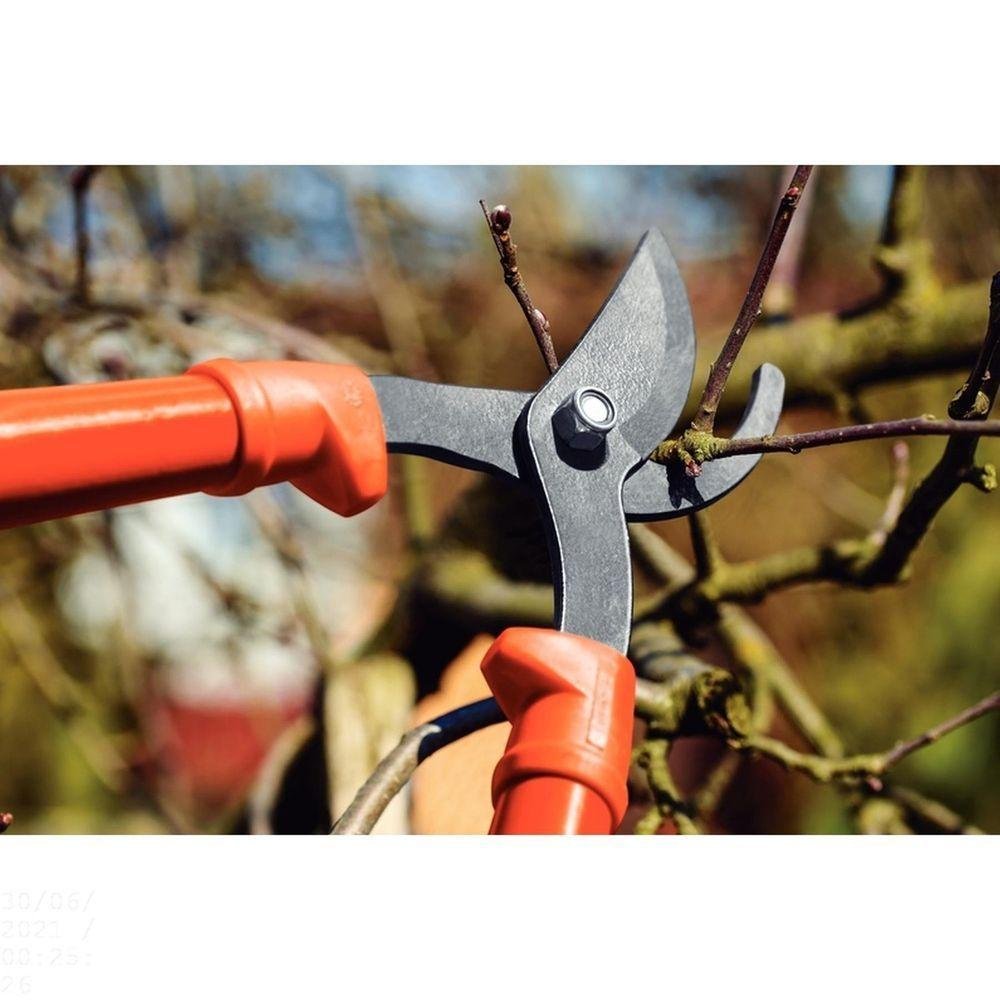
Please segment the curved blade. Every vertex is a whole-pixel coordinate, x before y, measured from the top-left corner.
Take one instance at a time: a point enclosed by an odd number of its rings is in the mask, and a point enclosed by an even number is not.
[[[720,459],[705,463],[701,475],[696,478],[689,476],[682,468],[661,465],[648,461],[637,469],[624,483],[623,502],[628,521],[667,519],[688,514],[721,499],[747,476],[759,462],[761,455],[746,455]],[[772,364],[763,364],[754,374],[749,401],[733,438],[759,437],[773,433],[780,417],[785,384],[782,372]]]
[[[549,545],[556,602],[556,627],[592,638],[623,652],[627,649],[631,625],[632,577],[622,492],[626,477],[672,428],[685,403],[693,372],[695,347],[693,325],[682,280],[666,243],[657,231],[645,234],[629,265],[600,312],[571,354],[530,402],[522,422],[522,479],[534,486]],[[553,415],[576,390],[589,386],[602,390],[613,403],[618,418],[599,449],[582,451],[567,447],[554,428]]]
[[[518,478],[513,441],[515,424],[531,397],[529,393],[437,384],[396,376],[370,376],[381,409],[389,451],[427,456],[456,466]]]
[[[639,455],[643,457],[670,433],[686,402],[694,370],[696,345],[693,322],[683,281],[675,261],[662,234],[653,228],[644,235],[625,271],[577,346],[538,393],[541,406],[555,407],[578,386],[597,386],[612,398],[618,414],[617,430]]]

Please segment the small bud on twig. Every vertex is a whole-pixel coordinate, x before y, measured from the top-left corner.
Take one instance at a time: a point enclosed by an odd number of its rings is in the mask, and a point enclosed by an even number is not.
[[[0,813],[0,833],[3,833],[13,822],[13,815],[9,812]]]
[[[501,204],[494,207],[489,216],[491,226],[497,234],[502,235],[508,231],[512,222],[512,215],[507,206]]]
[[[559,363],[553,345],[547,316],[533,305],[517,263],[517,247],[512,241],[509,230],[512,220],[512,214],[506,206],[501,204],[489,211],[484,200],[480,199],[479,203],[499,255],[505,283],[510,288],[522,310],[550,373],[556,372]]]

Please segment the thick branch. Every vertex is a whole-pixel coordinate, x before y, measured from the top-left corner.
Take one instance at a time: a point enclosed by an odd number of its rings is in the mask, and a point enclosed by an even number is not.
[[[881,238],[874,257],[876,266],[882,274],[884,282],[883,299],[890,299],[902,293],[912,297],[913,293],[923,293],[933,286],[930,243],[921,233],[921,224],[926,205],[926,190],[927,168],[923,166],[894,166],[892,184]]]
[[[988,284],[980,281],[937,290],[922,300],[918,311],[885,306],[847,315],[832,313],[817,313],[775,327],[758,329],[745,345],[718,407],[717,420],[737,421],[749,396],[754,369],[767,361],[780,367],[785,375],[785,409],[828,405],[867,388],[969,369],[982,345],[982,303],[988,295]],[[709,373],[707,361],[697,365],[693,384],[702,386]],[[694,400],[689,400],[682,422],[694,416]]]
[[[951,435],[941,459],[904,504],[899,505],[900,484],[897,480],[891,509],[891,525],[887,520],[866,537],[801,548],[736,565],[721,563],[706,577],[668,588],[636,609],[641,619],[666,615],[676,622],[705,620],[719,601],[753,602],[781,587],[808,581],[834,581],[866,588],[896,582],[902,577],[913,553],[941,508],[964,482],[988,492],[997,487],[997,473],[993,465],[976,466],[975,451],[980,435],[998,433],[1000,422],[986,420],[994,402],[1000,381],[994,374],[1000,365],[1000,274],[993,279],[987,333],[968,380],[949,406],[951,420],[917,422],[947,426]],[[851,431],[906,424],[897,422],[787,436],[782,443],[811,436],[814,440]],[[691,457],[689,448],[715,440],[706,435],[692,443],[688,434],[685,448],[686,460],[707,460],[704,450]]]
[[[462,707],[421,725],[404,734],[396,748],[381,762],[359,791],[350,805],[334,826],[331,833],[341,835],[370,833],[389,803],[409,780],[419,763],[440,749],[474,732],[505,721],[505,717],[494,699],[488,698]]]
[[[555,373],[559,364],[551,337],[549,322],[542,311],[534,306],[519,270],[517,259],[517,248],[510,237],[511,214],[505,205],[499,205],[489,211],[484,200],[479,201],[500,258],[505,282],[510,289],[522,310],[550,373]]]
[[[744,343],[760,312],[761,302],[786,233],[812,169],[812,166],[798,166],[789,186],[781,200],[756,269],[735,323],[715,363],[711,368],[697,412],[691,425],[694,430],[709,434],[713,430],[719,403],[725,389],[730,373]]]
[[[995,489],[997,482],[996,469],[991,466],[977,467],[974,459],[979,438],[976,434],[956,434],[950,438],[939,461],[914,492],[901,511],[895,525],[866,569],[867,579],[877,582],[898,579],[939,511],[964,482],[985,490]],[[996,399],[1000,380],[997,369],[1000,365],[1000,272],[992,280],[987,331],[969,378],[948,407],[951,419],[965,421],[979,430],[996,421],[986,421]]]

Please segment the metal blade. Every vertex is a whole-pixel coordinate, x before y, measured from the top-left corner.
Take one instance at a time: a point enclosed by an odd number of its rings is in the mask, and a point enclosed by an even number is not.
[[[662,465],[648,461],[637,469],[624,483],[623,501],[628,521],[667,519],[688,514],[720,499],[741,482],[757,465],[762,455],[746,455],[720,459],[705,463],[700,476],[692,478],[682,468]],[[750,396],[741,421],[733,436],[737,438],[758,437],[774,433],[781,413],[785,380],[779,368],[765,363],[754,374]]]
[[[632,578],[622,492],[626,477],[673,427],[686,400],[694,365],[694,332],[684,287],[674,260],[661,235],[653,230],[645,235],[626,271],[576,348],[532,400],[524,414],[519,443],[521,479],[533,487],[548,538],[556,602],[557,628],[592,638],[625,653],[631,629]],[[594,417],[604,437],[598,443],[584,426],[582,438],[591,437],[591,444],[580,444],[580,435],[563,419],[578,396],[604,397],[604,417]]]
[[[696,349],[693,322],[683,281],[674,259],[661,233],[653,228],[643,236],[632,259],[595,319],[565,361],[537,395],[554,407],[578,386],[596,386],[605,392],[615,404],[621,436],[643,457],[672,431],[686,401],[693,375]]]
[[[529,393],[437,384],[395,376],[370,376],[381,410],[389,451],[427,456],[453,465],[513,478],[518,476],[513,441],[515,423],[532,397]]]

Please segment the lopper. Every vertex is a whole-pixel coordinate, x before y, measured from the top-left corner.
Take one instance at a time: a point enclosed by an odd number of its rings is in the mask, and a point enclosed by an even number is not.
[[[557,371],[534,393],[435,384],[394,376],[368,376],[352,366],[290,361],[240,362],[224,359],[197,364],[182,376],[84,385],[8,390],[0,394],[0,528],[195,491],[228,497],[286,480],[340,516],[354,515],[375,503],[387,491],[387,452],[409,453],[519,481],[533,496],[546,529],[555,595],[555,629],[509,627],[491,645],[481,669],[513,729],[493,776],[493,833],[612,833],[626,811],[635,681],[627,655],[632,613],[632,580],[627,523],[683,516],[717,501],[746,477],[761,456],[735,456],[708,463],[699,477],[646,460],[652,449],[671,432],[687,399],[696,358],[693,323],[681,275],[661,234],[649,231],[589,329]],[[785,381],[777,367],[761,366],[736,437],[769,435],[779,418]]]

